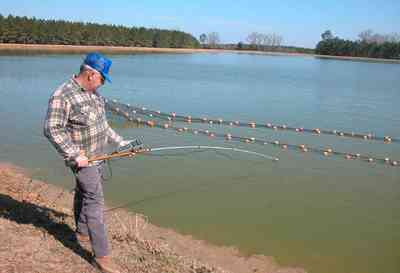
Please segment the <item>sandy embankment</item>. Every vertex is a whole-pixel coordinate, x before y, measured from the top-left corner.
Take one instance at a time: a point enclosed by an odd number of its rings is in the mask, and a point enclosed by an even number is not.
[[[55,186],[31,179],[27,171],[12,165],[0,162],[0,242],[0,272],[59,272],[98,272],[90,265],[91,255],[90,246],[81,247],[74,239],[74,226],[72,214],[72,194]],[[243,257],[236,249],[228,247],[217,247],[191,237],[181,235],[172,230],[158,227],[149,223],[145,216],[122,210],[116,210],[106,214],[109,237],[113,251],[113,257],[125,272],[129,272],[220,273],[234,272],[241,273],[253,273],[257,272],[272,273],[305,273],[304,269],[283,267],[277,265],[273,258],[264,256]]]
[[[184,54],[193,53],[218,53],[229,52],[234,53],[257,54],[284,56],[314,56],[309,54],[291,53],[273,52],[241,50],[204,49],[178,48],[161,48],[139,47],[104,46],[86,46],[64,45],[52,45],[30,44],[16,44],[0,43],[0,53],[6,54],[8,53],[33,53],[31,54],[40,53],[53,53],[78,54],[96,51],[111,54],[123,54],[146,53],[186,53]]]

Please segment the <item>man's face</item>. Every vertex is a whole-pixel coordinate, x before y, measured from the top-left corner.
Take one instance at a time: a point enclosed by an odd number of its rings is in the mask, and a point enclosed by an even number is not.
[[[89,70],[88,73],[87,80],[88,84],[88,88],[87,89],[94,92],[95,91],[104,84],[104,79],[100,72],[93,70]]]

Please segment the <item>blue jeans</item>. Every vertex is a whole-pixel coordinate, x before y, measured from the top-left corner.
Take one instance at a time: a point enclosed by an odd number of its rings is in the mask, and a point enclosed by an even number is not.
[[[76,179],[76,189],[74,199],[74,214],[76,226],[76,231],[84,235],[89,235],[93,251],[96,257],[100,257],[109,255],[109,248],[106,228],[104,220],[104,206],[103,181],[102,176],[104,163],[101,164],[87,167],[73,169]]]

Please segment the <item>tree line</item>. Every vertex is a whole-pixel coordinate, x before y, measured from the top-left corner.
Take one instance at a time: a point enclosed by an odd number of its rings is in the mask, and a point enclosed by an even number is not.
[[[152,28],[136,27],[130,27],[92,23],[72,22],[61,20],[48,20],[24,17],[14,16],[10,15],[6,17],[0,14],[0,43],[44,44],[79,45],[119,46],[133,46],[152,47],[175,48],[195,48],[199,47],[199,41],[190,34],[181,31],[169,30],[164,30]]]
[[[220,42],[219,34],[216,32],[207,33],[209,34],[204,33],[199,36],[199,40],[202,48],[213,49],[240,50],[265,51],[275,52],[292,53],[299,53],[312,54],[314,53],[314,49],[300,47],[288,46],[283,46],[283,36],[275,33],[267,33],[267,34],[255,32],[250,33],[245,39],[247,43],[241,41],[237,43],[228,43],[224,44]]]
[[[315,50],[316,54],[324,55],[341,56],[362,57],[392,59],[400,59],[400,34],[396,33],[390,34],[374,34],[372,30],[367,30],[362,32],[358,35],[359,39],[355,41],[342,39],[334,36],[330,30],[326,30],[321,36],[322,40],[317,45]]]

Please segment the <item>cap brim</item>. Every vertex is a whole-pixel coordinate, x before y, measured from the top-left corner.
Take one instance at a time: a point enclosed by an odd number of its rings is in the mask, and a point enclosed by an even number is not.
[[[110,76],[106,74],[102,73],[102,75],[107,82],[112,83]]]

